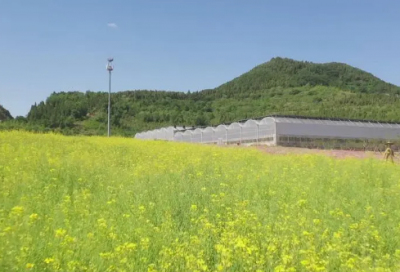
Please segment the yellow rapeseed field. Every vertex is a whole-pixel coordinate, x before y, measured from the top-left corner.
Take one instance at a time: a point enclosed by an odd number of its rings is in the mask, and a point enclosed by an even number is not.
[[[290,156],[266,155],[254,150],[238,148],[224,148],[157,141],[141,141],[133,139],[90,137],[67,137],[49,134],[43,135],[20,132],[0,132],[0,271],[400,271],[400,170],[398,166],[375,160],[337,159],[314,155]]]

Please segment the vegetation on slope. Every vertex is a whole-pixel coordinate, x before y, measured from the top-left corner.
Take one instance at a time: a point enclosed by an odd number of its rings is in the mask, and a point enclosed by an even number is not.
[[[1,104],[0,107],[0,121],[4,121],[8,120],[13,119],[13,118],[9,111],[5,109]]]
[[[336,87],[345,90],[360,93],[395,94],[400,94],[400,87],[385,82],[364,71],[342,63],[330,63],[320,64],[296,61],[291,59],[273,58],[269,62],[259,65],[250,71],[221,86],[215,90],[224,93],[238,92],[251,90],[268,89],[275,87],[281,87],[286,88],[304,86],[325,86]]]
[[[121,92],[112,94],[112,133],[127,136],[144,130],[171,125],[201,126],[232,122],[237,120],[273,114],[288,114],[309,116],[351,118],[393,121],[400,120],[400,87],[387,83],[366,72],[345,64],[335,63],[319,64],[295,61],[290,59],[275,58],[270,61],[258,66],[246,73],[214,89],[191,93],[140,90]],[[27,117],[27,123],[23,120],[2,124],[3,128],[15,128],[22,127],[34,130],[59,130],[66,134],[85,134],[94,135],[106,133],[107,121],[107,92],[69,92],[53,93],[46,101],[33,105]]]
[[[3,271],[21,271],[28,269],[35,271],[400,271],[400,229],[398,225],[400,218],[400,191],[398,166],[374,160],[339,160],[316,156],[276,156],[262,154],[254,150],[222,149],[214,147],[152,141],[144,143],[135,140],[82,137],[65,137],[57,135],[38,135],[16,132],[0,132],[0,171],[3,181],[0,193],[0,266]]]

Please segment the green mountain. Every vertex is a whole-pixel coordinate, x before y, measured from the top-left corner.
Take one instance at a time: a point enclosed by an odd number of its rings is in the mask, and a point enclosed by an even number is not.
[[[272,114],[286,114],[321,117],[349,118],[391,121],[400,121],[400,87],[385,82],[369,73],[345,64],[337,63],[318,64],[309,62],[303,62],[282,58],[273,58],[268,62],[260,65],[238,77],[216,88],[192,93],[141,90],[112,93],[112,134],[131,136],[140,131],[171,125],[201,126],[214,125]],[[104,92],[95,92],[87,91],[86,93],[78,92],[69,92],[53,93],[47,100],[32,106],[26,120],[3,122],[1,128],[27,128],[33,130],[58,130],[66,134],[105,135],[107,125],[107,108],[108,94]]]
[[[5,109],[1,104],[0,107],[0,121],[4,121],[8,120],[13,119],[13,118],[9,111]]]
[[[243,89],[264,90],[279,86],[286,88],[304,86],[308,85],[313,86],[318,86],[316,85],[335,87],[345,90],[363,93],[376,93],[380,94],[385,93],[396,94],[400,94],[400,87],[384,82],[371,74],[343,63],[331,63],[319,64],[308,62],[301,62],[290,59],[278,58],[273,58],[272,60],[256,67],[250,71],[221,86],[216,90],[221,91],[236,92]]]

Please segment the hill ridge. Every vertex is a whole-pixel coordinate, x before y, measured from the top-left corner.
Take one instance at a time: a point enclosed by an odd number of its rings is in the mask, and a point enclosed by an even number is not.
[[[10,112],[6,109],[0,104],[0,121],[4,121],[8,120],[13,119],[13,118]]]
[[[345,63],[337,62],[332,62],[318,63],[307,61],[299,61],[289,58],[275,57],[257,66],[227,82],[220,85],[216,89],[226,88],[227,87],[231,88],[233,84],[241,80],[249,80],[249,76],[256,78],[257,87],[292,87],[309,85],[314,86],[318,85],[343,88],[353,91],[359,91],[367,93],[381,93],[400,94],[400,87],[392,83],[389,83],[377,77],[371,73]],[[272,80],[278,80],[275,84],[270,82]],[[260,76],[261,72],[264,76]]]
[[[131,136],[138,132],[163,126],[177,125],[196,126],[216,125],[237,120],[272,114],[299,115],[314,117],[381,120],[398,122],[400,118],[400,87],[385,82],[372,74],[349,65],[336,62],[318,64],[306,61],[298,61],[287,58],[276,57],[259,65],[237,77],[214,88],[188,93],[169,91],[158,91],[140,90],[112,93],[112,109],[111,113],[112,133],[127,136]],[[107,125],[107,110],[108,96],[107,92],[74,92],[53,93],[46,100],[32,106],[25,120],[3,122],[2,127],[22,127],[40,131],[58,131],[67,134],[105,135]]]

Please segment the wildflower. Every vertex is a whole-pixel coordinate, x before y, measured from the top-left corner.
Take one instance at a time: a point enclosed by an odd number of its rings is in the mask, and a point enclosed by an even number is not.
[[[64,239],[64,244],[68,244],[68,243],[72,244],[70,243],[75,243],[77,239],[74,237],[72,237],[68,235],[66,235]]]
[[[47,264],[49,264],[54,262],[54,259],[52,258],[47,258],[43,261]]]
[[[61,228],[59,229],[57,229],[55,233],[55,236],[58,237],[62,237],[66,234],[66,230],[65,230]]]
[[[98,226],[101,228],[107,228],[107,221],[103,218],[101,218],[97,220]]]
[[[136,248],[136,244],[132,243],[128,243],[126,246],[126,249],[129,251],[134,250]]]
[[[77,261],[72,261],[74,260],[70,261],[67,263],[68,271],[75,271],[78,266],[79,266],[79,262]]]
[[[306,199],[300,199],[297,204],[298,204],[299,207],[304,207],[306,205],[307,201]]]
[[[310,263],[310,261],[308,260],[302,260],[301,263],[303,266],[308,266]]]
[[[359,224],[357,223],[353,223],[355,224],[351,224],[349,227],[351,228],[349,229],[356,230],[359,228]]]
[[[157,272],[156,267],[155,269],[155,264],[149,264],[148,267],[147,271],[150,272]]]
[[[27,263],[26,266],[27,269],[30,269],[34,267],[34,264],[32,263]]]
[[[103,252],[98,255],[103,259],[111,259],[113,255],[111,252]]]
[[[241,238],[237,239],[236,243],[235,248],[245,248],[246,246],[245,241],[244,243],[243,239],[239,239]]]
[[[142,238],[140,244],[143,249],[148,249],[149,247],[149,243],[150,245],[149,240],[150,242],[149,238],[145,237],[147,238]]]
[[[7,227],[3,229],[3,232],[6,233],[11,231],[13,229],[11,227]]]
[[[38,214],[36,213],[32,213],[29,217],[31,221],[36,221],[34,220],[38,219]]]
[[[11,215],[19,216],[22,215],[23,211],[24,213],[24,207],[20,206],[17,206],[13,207],[11,211]]]
[[[116,200],[114,199],[112,199],[106,202],[108,203],[106,204],[110,205],[116,203]]]

